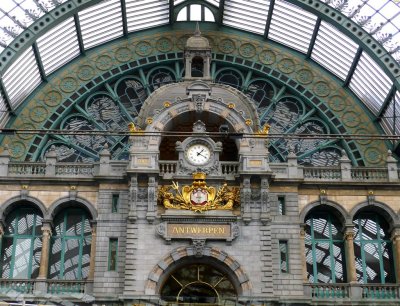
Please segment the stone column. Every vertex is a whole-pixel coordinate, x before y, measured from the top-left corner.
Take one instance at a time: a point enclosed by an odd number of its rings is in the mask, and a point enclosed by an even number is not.
[[[8,146],[5,146],[3,152],[0,153],[0,175],[1,177],[8,176],[8,169],[10,161],[10,154],[8,148]]]
[[[46,280],[48,275],[49,260],[50,246],[50,242],[51,234],[52,234],[50,222],[46,221],[44,221],[41,228],[42,232],[42,247],[40,263],[39,274],[37,278],[37,279],[42,280]]]
[[[356,283],[357,279],[355,263],[354,242],[354,238],[353,225],[346,226],[344,237],[345,239],[345,247],[346,263],[347,275],[347,279],[349,283]]]
[[[400,228],[397,228],[393,230],[393,231],[391,239],[392,239],[394,253],[395,265],[395,270],[397,283],[400,283]]]
[[[87,280],[89,281],[93,281],[94,280],[95,264],[96,244],[97,227],[97,223],[92,221],[91,226],[92,224],[91,240],[90,259],[90,263],[88,276]]]
[[[304,283],[306,283],[308,282],[307,273],[307,267],[305,251],[305,224],[301,224],[303,225],[300,225],[300,241],[299,239],[300,247],[300,253],[302,265],[302,278]]]

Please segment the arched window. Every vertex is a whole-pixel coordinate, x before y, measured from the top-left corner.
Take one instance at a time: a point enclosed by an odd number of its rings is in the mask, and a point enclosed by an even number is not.
[[[338,219],[329,213],[318,213],[311,213],[307,218],[306,223],[305,249],[306,255],[307,274],[308,278],[311,283],[340,283],[345,282],[345,270],[344,247],[343,234],[341,231],[341,225]]]
[[[242,78],[239,73],[233,70],[225,70],[218,72],[215,78],[215,82],[218,83],[225,84],[233,87],[237,89],[242,85]]]
[[[175,77],[173,73],[170,70],[161,68],[153,71],[152,71],[150,77],[149,75],[149,80],[150,90],[153,91],[157,89],[166,84],[172,83],[175,82]]]
[[[390,240],[389,229],[389,225],[383,218],[383,217],[375,213],[362,212],[355,216],[353,221],[354,225],[354,248],[356,263],[357,280],[361,283],[394,283],[395,279],[393,263],[394,262],[392,248],[392,244]]]
[[[87,278],[90,264],[91,230],[90,222],[87,214],[83,209],[71,208],[63,211],[56,215],[54,222],[54,228],[53,232],[50,259],[50,265],[49,278],[52,279],[79,280]]]
[[[42,233],[41,229],[42,223],[42,217],[37,209],[29,208],[20,208],[11,213],[6,219],[4,234],[2,241],[1,256],[1,278],[22,279],[29,279],[38,277],[39,270],[42,244],[41,237]]]
[[[197,4],[193,4],[184,7],[180,10],[177,16],[177,21],[204,21],[215,22],[215,18],[214,15],[211,10],[207,7],[203,5]]]
[[[219,305],[233,305],[228,302],[236,299],[237,294],[234,286],[228,275],[215,267],[204,264],[190,264],[173,271],[167,278],[161,290],[161,296],[164,301],[188,303],[201,303]]]

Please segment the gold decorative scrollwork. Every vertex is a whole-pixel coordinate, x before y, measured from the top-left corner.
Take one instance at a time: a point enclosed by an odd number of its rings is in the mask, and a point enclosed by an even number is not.
[[[209,210],[231,210],[240,203],[240,191],[238,187],[228,187],[225,182],[218,190],[215,187],[209,186],[205,183],[206,173],[199,173],[194,173],[193,176],[194,180],[192,185],[186,185],[181,188],[177,182],[173,182],[172,185],[160,186],[158,192],[158,203],[168,209],[174,209],[191,210],[197,212],[201,212]]]

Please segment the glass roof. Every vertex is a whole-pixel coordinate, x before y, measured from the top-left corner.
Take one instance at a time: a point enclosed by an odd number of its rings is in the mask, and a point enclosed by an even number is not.
[[[328,5],[338,10],[364,28],[369,33],[389,51],[392,52],[395,59],[400,63],[400,1],[396,0],[349,0],[345,1],[339,0],[321,0]]]
[[[398,100],[392,99],[394,82],[374,59],[359,44],[343,32],[318,16],[294,4],[294,0],[227,0],[223,1],[215,0],[173,0],[174,5],[187,5],[178,16],[178,20],[190,20],[219,21],[226,26],[254,33],[304,54],[342,80],[365,104],[373,115],[381,118],[381,124],[386,132],[392,131],[389,115],[395,108],[398,113]],[[32,46],[13,59],[13,63],[3,72],[3,96],[0,95],[0,126],[10,108],[14,109],[48,76],[86,50],[133,32],[174,22],[170,17],[170,0],[105,0],[101,1],[89,0],[96,4],[81,10],[37,37]],[[346,15],[368,32],[400,63],[400,0],[320,0],[326,4]],[[56,7],[70,0],[0,0],[0,53],[4,50],[15,38],[41,17]],[[222,13],[222,20],[218,15],[210,16],[219,8]]]

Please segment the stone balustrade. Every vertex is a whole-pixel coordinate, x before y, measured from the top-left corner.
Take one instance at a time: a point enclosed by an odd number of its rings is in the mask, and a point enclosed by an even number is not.
[[[128,170],[129,172],[135,169],[129,169],[129,161],[117,161],[111,160],[109,155],[102,155],[99,162],[95,163],[64,163],[57,162],[56,157],[48,156],[45,162],[21,162],[11,161],[9,155],[4,154],[0,156],[0,177],[15,177],[34,178],[38,177],[51,178],[62,178],[85,179],[89,178],[93,179],[105,177],[121,178],[125,176]],[[386,166],[382,167],[352,167],[349,159],[341,159],[338,166],[321,167],[311,166],[302,166],[292,161],[285,163],[270,163],[269,165],[274,178],[282,180],[301,180],[307,182],[355,182],[359,183],[384,182],[399,182],[400,170],[397,166],[397,162],[390,156],[387,161]],[[166,179],[171,179],[177,172],[177,161],[167,160],[162,160],[158,162],[160,176]],[[234,178],[241,174],[239,162],[223,161],[221,164],[221,173],[228,178]]]
[[[0,279],[0,297],[16,293],[25,294],[43,295],[50,294],[54,295],[73,294],[88,294],[92,293],[92,289],[91,282],[83,280],[47,280],[25,279],[21,280],[15,279]]]
[[[8,295],[6,294],[13,291],[16,292],[26,294],[32,294],[34,290],[35,280],[25,279],[0,279],[0,294],[3,295]]]
[[[304,283],[304,295],[313,299],[329,300],[348,299],[363,300],[367,301],[374,300],[389,300],[391,301],[400,299],[400,284],[358,284],[338,283],[334,284],[316,283]]]
[[[78,293],[85,293],[85,286],[86,282],[84,281],[80,281],[58,280],[48,280],[47,283],[48,283],[47,292],[51,294],[57,295],[61,294]]]

